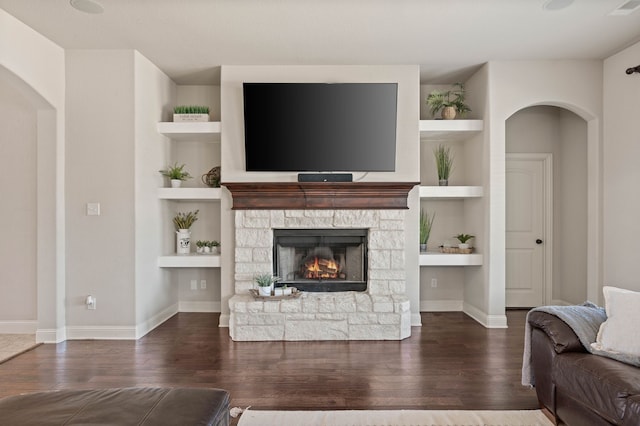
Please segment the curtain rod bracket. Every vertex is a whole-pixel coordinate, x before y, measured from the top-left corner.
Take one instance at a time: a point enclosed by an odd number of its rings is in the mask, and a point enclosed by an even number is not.
[[[626,69],[626,74],[629,75],[633,74],[634,73],[640,73],[640,65],[637,66],[633,67],[631,67]]]

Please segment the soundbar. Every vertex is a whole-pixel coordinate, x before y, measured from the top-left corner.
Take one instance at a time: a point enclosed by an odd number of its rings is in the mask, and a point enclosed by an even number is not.
[[[298,175],[298,182],[353,182],[353,175],[350,173],[302,173]]]

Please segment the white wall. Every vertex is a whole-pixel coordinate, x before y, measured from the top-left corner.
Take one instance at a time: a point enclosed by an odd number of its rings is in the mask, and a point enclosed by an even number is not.
[[[13,323],[11,328],[16,328],[18,322],[25,332],[35,333],[37,316],[37,251],[37,228],[36,223],[37,193],[36,189],[37,175],[36,151],[37,139],[37,111],[35,106],[12,84],[5,79],[0,79],[0,156],[4,162],[0,170],[0,196],[4,208],[0,209],[0,223],[4,224],[3,237],[0,241],[0,269],[1,273],[0,298],[0,331],[11,331],[8,323]]]
[[[65,305],[65,240],[64,179],[65,149],[64,145],[65,131],[65,73],[64,50],[0,9],[0,26],[3,30],[0,34],[0,78],[28,96],[37,110],[37,119],[34,124],[37,129],[37,151],[36,168],[32,171],[37,174],[36,198],[37,202],[36,224],[37,234],[36,262],[37,274],[37,341],[59,341],[64,339]]]
[[[532,105],[554,105],[568,109],[587,121],[587,165],[588,169],[587,202],[588,215],[587,274],[588,285],[587,298],[598,301],[601,266],[600,242],[601,236],[600,218],[601,198],[601,142],[600,127],[602,119],[602,62],[597,60],[583,61],[566,60],[562,61],[498,61],[488,63],[488,94],[489,106],[485,119],[485,137],[490,142],[487,146],[489,150],[484,157],[488,175],[485,184],[485,198],[489,204],[488,233],[487,238],[489,253],[485,254],[485,267],[487,274],[480,290],[479,286],[473,289],[474,293],[465,293],[466,303],[491,316],[504,316],[505,273],[505,181],[504,177],[505,163],[505,122],[515,112]]]
[[[136,337],[142,336],[175,313],[178,309],[178,288],[169,280],[169,271],[157,267],[157,257],[163,254],[163,233],[158,231],[173,227],[171,219],[166,213],[165,203],[157,198],[157,187],[162,186],[163,180],[158,170],[163,169],[167,160],[166,155],[166,138],[157,132],[157,125],[175,101],[176,95],[175,84],[160,70],[152,63],[138,52],[134,52],[133,58],[134,62],[135,158],[134,166],[135,192],[135,313]]]
[[[640,151],[640,74],[625,75],[625,69],[640,65],[640,42],[609,58],[604,63],[604,116],[605,120],[603,152],[604,158],[604,200],[603,204],[604,226],[604,273],[603,284],[622,287],[640,291],[640,281],[637,270],[640,234],[640,196],[638,190],[640,179],[640,168],[638,164]]]
[[[135,283],[135,219],[134,212],[135,190],[134,167],[135,163],[134,112],[134,54],[132,50],[68,50],[66,55],[67,79],[67,197],[66,201],[67,221],[67,312],[68,334],[69,338],[82,338],[87,333],[97,334],[100,329],[109,334],[117,327],[125,338],[135,335],[134,295]],[[88,202],[101,204],[101,216],[87,216],[85,207]],[[84,301],[88,293],[97,298],[97,310],[87,310]]]

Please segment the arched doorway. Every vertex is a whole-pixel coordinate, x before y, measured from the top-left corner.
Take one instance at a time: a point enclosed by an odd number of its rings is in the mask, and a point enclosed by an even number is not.
[[[521,109],[506,120],[505,147],[507,159],[506,197],[506,307],[530,307],[545,304],[580,303],[588,298],[588,166],[588,126],[585,120],[567,109],[555,106],[539,105]],[[530,188],[538,188],[541,194],[534,195],[532,190],[526,189],[530,178],[518,179],[516,171],[509,177],[509,170],[525,169],[529,157],[532,162],[543,154],[552,159],[548,172],[538,184],[532,183]],[[521,233],[534,218],[540,218],[542,229],[528,234]],[[526,244],[520,245],[515,237],[526,235]],[[508,158],[518,158],[517,168]],[[541,196],[545,198],[539,202]]]
[[[64,250],[58,250],[64,234],[63,213],[57,210],[60,202],[58,187],[60,167],[58,153],[61,138],[58,132],[61,120],[55,107],[25,81],[0,64],[0,109],[3,115],[0,120],[3,124],[0,132],[1,158],[6,159],[2,171],[2,178],[12,178],[0,186],[0,194],[7,203],[2,218],[5,224],[5,237],[0,243],[0,268],[11,273],[3,276],[2,294],[0,298],[0,332],[21,333],[36,333],[36,340],[40,342],[56,342],[64,339],[64,269],[60,266],[64,256]]]

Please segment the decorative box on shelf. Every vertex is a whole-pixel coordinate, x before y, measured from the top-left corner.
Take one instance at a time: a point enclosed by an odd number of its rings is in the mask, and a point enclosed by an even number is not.
[[[208,122],[209,120],[209,114],[173,114],[173,122]]]

